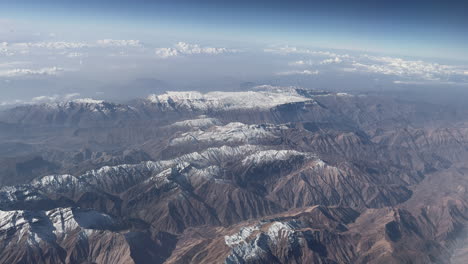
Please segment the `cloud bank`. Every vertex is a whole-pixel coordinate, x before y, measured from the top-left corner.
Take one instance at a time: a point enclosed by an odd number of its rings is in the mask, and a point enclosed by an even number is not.
[[[62,72],[64,71],[64,69],[57,67],[51,67],[47,68],[35,69],[19,68],[13,69],[0,71],[0,77],[12,77],[31,76],[44,76],[57,75]]]
[[[317,70],[303,70],[301,71],[289,71],[279,72],[275,74],[278,75],[283,76],[294,75],[318,75],[319,73],[319,71]]]
[[[278,73],[276,75],[307,75],[316,74],[317,71],[341,71],[351,73],[363,73],[393,76],[404,80],[396,80],[395,84],[415,84],[425,82],[436,82],[442,84],[468,83],[467,75],[468,71],[468,66],[461,66],[441,64],[422,60],[414,60],[385,56],[373,56],[365,54],[350,55],[327,51],[318,51],[294,47],[287,46],[264,49],[264,52],[276,54],[283,56],[294,57],[306,57],[303,59],[289,62],[287,66],[294,67],[300,67],[315,66],[313,70],[309,69],[300,71],[296,70],[290,70]],[[334,67],[330,68],[331,64]]]
[[[212,47],[202,47],[197,44],[191,44],[183,42],[179,42],[173,46],[175,47],[165,48],[158,48],[154,51],[156,55],[161,58],[166,58],[184,55],[188,55],[205,54],[214,55],[231,52],[235,51],[226,48]]]

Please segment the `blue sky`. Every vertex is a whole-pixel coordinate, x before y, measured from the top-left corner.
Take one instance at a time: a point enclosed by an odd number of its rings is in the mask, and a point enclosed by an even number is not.
[[[389,1],[351,1],[347,0],[311,1],[268,1],[264,0],[250,1],[224,1],[204,0],[198,1],[176,0],[167,1],[135,0],[84,0],[80,1],[60,0],[46,0],[42,1],[24,0],[7,1],[1,0],[0,5],[0,14],[4,17],[12,19],[24,19],[54,26],[54,24],[69,25],[91,24],[98,28],[120,24],[138,29],[142,35],[147,31],[158,30],[182,36],[194,34],[191,31],[203,34],[202,38],[242,39],[246,41],[280,41],[286,39],[290,42],[327,47],[395,53],[415,56],[453,58],[468,57],[468,19],[466,15],[468,8],[468,1],[403,1],[399,0]]]
[[[0,0],[0,107],[46,100],[64,100],[71,95],[123,100],[164,89],[183,90],[234,90],[246,83],[305,86],[320,89],[391,89],[402,86],[468,86],[468,1],[369,1],[330,0],[326,1],[248,1],[180,0],[162,1],[140,0],[84,0],[80,1],[62,0]]]

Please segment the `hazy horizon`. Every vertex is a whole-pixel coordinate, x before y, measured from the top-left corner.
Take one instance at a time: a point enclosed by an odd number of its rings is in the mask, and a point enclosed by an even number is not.
[[[466,3],[462,1],[443,2],[439,1],[395,1],[391,3],[360,0],[359,5],[346,1],[287,1],[239,1],[233,2],[201,1],[195,4],[191,1],[118,1],[27,1],[21,0],[12,2],[0,1],[0,89],[2,93],[0,104],[3,108],[25,103],[56,100],[62,100],[72,94],[77,96],[122,101],[167,90],[236,90],[244,83],[302,86],[315,89],[372,91],[431,87],[438,89],[468,87],[468,46],[466,30],[468,22],[463,13]]]

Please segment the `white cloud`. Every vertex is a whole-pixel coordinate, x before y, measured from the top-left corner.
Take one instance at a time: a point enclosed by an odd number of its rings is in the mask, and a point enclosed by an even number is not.
[[[0,45],[0,56],[13,56],[15,53],[9,49],[9,44],[6,42],[1,42]]]
[[[283,47],[277,47],[264,49],[264,52],[271,53],[286,55],[291,54],[303,54],[317,56],[331,57],[336,58],[334,57],[343,58],[351,58],[351,56],[347,54],[338,54],[333,52],[327,51],[319,51],[307,49],[298,48],[296,47],[285,46]]]
[[[302,60],[294,61],[289,63],[290,66],[307,66],[318,65],[337,64],[344,62],[342,61],[344,60],[337,56],[335,57],[329,58],[321,61],[319,62],[315,62],[315,63],[311,60]]]
[[[331,64],[338,64],[343,62],[343,60],[339,57],[333,57],[335,58],[326,59],[320,62],[320,64],[324,65]]]
[[[66,94],[62,96],[63,100],[70,100],[79,96],[81,95],[78,93],[68,93],[70,94]]]
[[[49,103],[66,102],[75,99],[81,95],[78,93],[68,93],[70,94],[65,94],[61,95],[57,94],[51,95],[45,95],[34,97],[29,100],[13,100],[0,102],[0,107],[11,107],[17,105],[38,104]]]
[[[289,63],[290,66],[300,66],[309,65],[313,65],[313,62],[309,60],[307,61],[301,60],[297,60],[299,61],[294,61]]]
[[[43,68],[35,70],[34,69],[20,68],[1,71],[0,72],[0,77],[13,77],[32,76],[41,76],[48,75],[48,76],[52,75],[56,75],[64,71],[62,68],[54,67],[51,67],[47,68]]]
[[[301,57],[326,57],[321,60],[309,60],[305,59],[289,62],[288,66],[313,66],[320,71],[322,66],[333,64],[339,65],[339,70],[347,72],[364,72],[378,74],[391,75],[403,79],[399,81],[409,81],[412,83],[420,81],[429,81],[448,84],[457,83],[468,83],[467,74],[468,76],[468,66],[461,66],[447,65],[419,60],[409,60],[400,58],[383,56],[358,55],[338,54],[334,52],[326,51],[318,51],[288,46],[264,49],[263,51],[281,55],[301,55]],[[317,74],[317,71],[289,71],[277,73],[279,75],[308,75]]]
[[[91,46],[90,45],[84,42],[71,42],[60,41],[56,42],[33,42],[17,43],[11,44],[12,47],[25,48],[36,48],[55,49],[76,49],[83,48]]]
[[[225,48],[206,47],[202,47],[197,44],[191,44],[183,42],[179,42],[173,46],[175,47],[169,48],[156,48],[155,53],[158,57],[165,58],[183,55],[205,54],[209,54],[213,55],[225,53],[230,52],[235,52],[232,50]]]
[[[463,69],[453,66],[427,62],[419,60],[405,60],[400,58],[390,57],[379,57],[364,55],[363,58],[368,60],[357,61],[352,64],[357,70],[396,76],[405,77],[417,78],[425,80],[431,80],[436,81],[445,80],[458,75],[463,75]]]
[[[35,103],[49,102],[57,100],[58,96],[59,95],[54,95],[52,96],[40,96],[32,98],[31,101]]]
[[[118,52],[110,53],[109,56],[112,57],[128,57],[129,55],[129,53],[124,51],[120,51]]]
[[[31,48],[56,49],[60,50],[71,49],[77,49],[99,47],[141,47],[142,45],[139,40],[122,40],[106,39],[101,40],[97,40],[95,43],[81,42],[54,41],[52,42],[29,42],[7,43],[5,42],[0,44],[0,49],[8,47],[13,50],[27,50]]]
[[[304,54],[323,55],[329,55],[328,52],[324,52],[326,53],[319,51],[313,51],[313,50],[297,48],[297,47],[284,46],[282,47],[277,47],[264,49],[264,52],[280,54],[286,55],[287,54]]]
[[[165,58],[176,56],[180,55],[179,54],[179,51],[177,49],[173,48],[157,48],[155,52],[158,57]]]
[[[71,94],[60,95],[56,94],[49,96],[45,95],[32,98],[30,102],[28,103],[35,103],[33,104],[44,103],[48,103],[64,101],[68,101],[81,95],[78,93],[69,93]],[[28,102],[23,102],[26,103]]]
[[[312,71],[310,70],[304,70],[302,71],[290,71],[280,72],[276,74],[279,75],[284,76],[291,75],[318,75],[319,73],[319,71],[317,70]]]
[[[32,50],[44,49],[47,50],[66,50],[79,49],[87,47],[90,47],[90,45],[86,43],[82,42],[68,42],[61,41],[57,42],[24,42],[8,43],[6,42],[0,43],[0,55],[9,56],[22,55],[31,53]]]
[[[0,68],[9,68],[20,65],[26,65],[31,63],[27,61],[9,61],[11,62],[6,62],[0,63]]]
[[[87,56],[87,54],[78,52],[69,52],[71,53],[66,53],[66,57],[71,58],[78,58]]]
[[[396,80],[392,82],[395,84],[410,85],[442,85],[461,86],[468,86],[468,83],[466,82],[461,82],[443,81],[408,81],[400,80]]]
[[[142,45],[140,41],[138,40],[122,40],[106,39],[102,39],[104,40],[99,40],[96,42],[98,46],[105,47],[141,47]]]
[[[222,53],[227,52],[227,49],[225,48],[201,47],[197,44],[190,44],[182,42],[180,42],[175,45],[176,47],[179,51],[180,52],[184,54],[199,54],[203,53],[212,54],[218,54]]]
[[[12,100],[10,101],[4,101],[0,102],[0,107],[5,107],[21,104],[22,104],[26,103],[22,100]]]

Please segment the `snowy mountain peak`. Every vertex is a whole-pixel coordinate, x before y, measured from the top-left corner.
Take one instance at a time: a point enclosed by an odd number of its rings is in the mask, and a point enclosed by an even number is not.
[[[153,94],[146,98],[149,103],[157,104],[164,108],[172,109],[195,110],[201,111],[214,110],[230,110],[253,109],[268,109],[279,105],[288,103],[310,101],[311,99],[300,95],[291,88],[290,90],[272,89],[265,89],[257,91],[229,92],[222,92],[220,91],[204,93],[196,92],[170,92],[160,95]]]
[[[204,130],[200,129],[200,130],[184,133],[170,140],[170,145],[173,146],[183,145],[193,143],[197,144],[202,143],[224,143],[222,144],[231,143],[251,143],[269,139],[273,140],[278,138],[281,131],[287,129],[287,126],[283,125],[274,125],[270,124],[256,125],[250,125],[237,122],[232,122],[223,126],[214,126]]]

